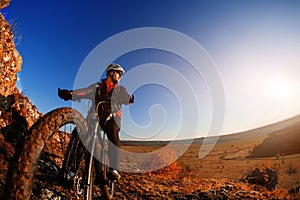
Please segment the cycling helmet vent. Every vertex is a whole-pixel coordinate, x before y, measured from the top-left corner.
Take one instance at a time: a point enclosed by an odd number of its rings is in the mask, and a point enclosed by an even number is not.
[[[113,64],[109,64],[106,69],[106,72],[109,73],[111,71],[118,71],[122,73],[123,75],[125,72],[125,71],[119,64],[111,63]]]

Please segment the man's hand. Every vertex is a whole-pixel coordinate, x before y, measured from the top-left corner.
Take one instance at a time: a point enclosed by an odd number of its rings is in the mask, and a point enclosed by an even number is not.
[[[58,95],[60,98],[65,100],[65,101],[73,99],[72,98],[72,90],[70,90],[62,89],[58,88]]]
[[[129,103],[134,103],[134,95],[132,94],[130,98]]]

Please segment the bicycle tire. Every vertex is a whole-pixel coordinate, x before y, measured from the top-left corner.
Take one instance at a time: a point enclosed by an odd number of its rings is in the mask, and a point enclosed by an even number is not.
[[[53,135],[55,133],[59,131],[60,127],[68,123],[75,124],[83,131],[87,131],[88,127],[86,122],[84,118],[78,110],[66,107],[62,107],[54,110],[46,114],[35,123],[31,128],[28,134],[25,139],[24,145],[16,163],[16,168],[13,172],[12,179],[12,185],[9,192],[9,199],[16,200],[26,200],[30,199],[34,182],[37,163],[46,144]]]

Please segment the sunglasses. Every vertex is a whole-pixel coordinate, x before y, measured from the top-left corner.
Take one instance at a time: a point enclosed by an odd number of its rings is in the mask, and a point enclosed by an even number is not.
[[[118,76],[122,76],[124,74],[120,71],[115,71],[120,75]]]

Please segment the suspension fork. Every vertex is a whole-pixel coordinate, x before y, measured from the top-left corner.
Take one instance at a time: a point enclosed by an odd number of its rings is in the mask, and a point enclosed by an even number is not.
[[[87,200],[91,199],[92,195],[91,185],[92,181],[92,165],[94,157],[95,146],[97,137],[97,132],[99,127],[99,123],[96,123],[94,133],[92,144],[92,148],[90,154],[89,166],[88,171],[88,178],[86,198]]]

